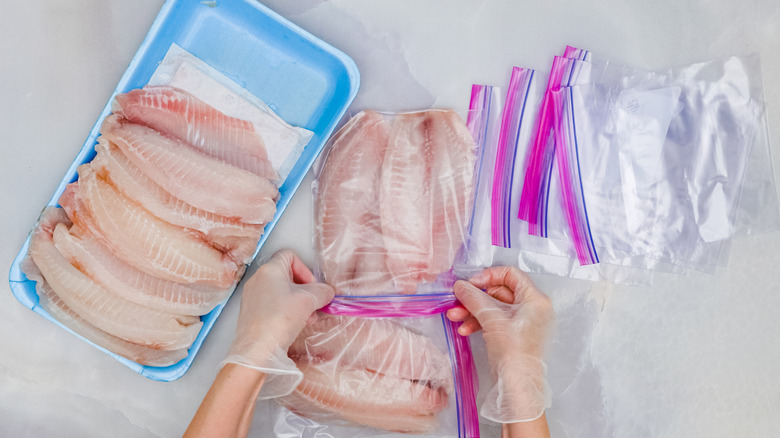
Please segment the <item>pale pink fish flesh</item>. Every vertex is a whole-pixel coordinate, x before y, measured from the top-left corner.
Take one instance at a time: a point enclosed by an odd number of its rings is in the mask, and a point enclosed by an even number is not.
[[[391,130],[389,142],[383,164],[379,199],[384,245],[388,253],[387,265],[397,287],[403,292],[414,292],[418,281],[425,280],[421,274],[427,271],[432,231],[430,194],[431,150],[424,125],[426,119],[423,112],[396,115]]]
[[[159,219],[137,204],[120,194],[113,186],[98,177],[87,163],[79,167],[79,181],[68,186],[59,201],[79,230],[90,234],[128,264],[153,276],[182,283],[200,283],[222,288],[229,288],[243,272],[243,265],[237,266],[234,261],[193,234]]]
[[[254,173],[274,181],[279,178],[268,159],[265,143],[262,138],[255,130],[251,122],[228,116],[212,107],[186,91],[168,86],[148,86],[141,89],[136,89],[124,94],[117,95],[115,99],[114,112],[135,123],[141,124],[190,144],[210,156],[234,166]]]
[[[30,255],[45,281],[57,294],[67,307],[71,309],[92,325],[123,340],[155,349],[168,350],[178,350],[187,348],[192,344],[202,325],[198,317],[174,315],[144,307],[117,297],[113,293],[97,284],[71,264],[57,251],[52,239],[52,223],[43,217],[41,222],[33,231],[30,242]]]
[[[432,164],[432,175],[438,179],[431,187],[432,213],[434,227],[432,237],[431,261],[427,273],[432,277],[449,270],[466,240],[466,235],[473,203],[473,189],[475,160],[476,156],[473,138],[467,127],[458,114],[448,110],[430,111],[431,122],[428,128],[432,133],[431,137],[439,140],[439,146]]]
[[[400,114],[395,117],[382,169],[382,182],[380,190],[380,213],[385,247],[387,251],[387,265],[398,289],[405,292],[414,292],[419,283],[435,280],[437,275],[449,269],[463,241],[471,195],[474,145],[467,129],[456,113],[448,110],[430,110],[421,112]]]
[[[317,313],[289,349],[288,354],[304,374],[302,382],[291,395],[280,400],[281,404],[304,416],[325,419],[334,414],[357,423],[398,432],[421,433],[434,430],[438,424],[438,413],[446,408],[453,383],[449,358],[436,347],[430,339],[388,320],[333,316]]]
[[[173,314],[192,315],[203,315],[211,311],[218,304],[230,295],[234,287],[220,289],[203,285],[188,285],[152,276],[125,263],[87,233],[79,232],[75,226],[69,230],[65,225],[61,224],[54,229],[53,238],[56,248],[67,260],[94,281],[122,298],[138,304]]]
[[[341,367],[354,368],[362,368],[381,374],[414,381],[423,381],[434,387],[440,387],[447,391],[452,387],[451,367],[449,358],[437,348],[429,337],[414,332],[388,319],[369,319],[346,316],[334,316],[318,312],[313,317],[289,349],[288,354],[294,360],[304,360],[316,363],[333,361]]]
[[[161,367],[173,365],[187,356],[187,348],[172,350],[160,350],[132,343],[119,338],[99,329],[85,320],[65,304],[62,300],[45,281],[30,255],[21,262],[22,269],[28,279],[36,282],[36,288],[39,299],[38,305],[52,317],[75,333],[85,338],[95,344],[119,355],[143,365]],[[66,216],[63,211],[61,216]]]
[[[393,285],[385,262],[386,256],[379,217],[378,187],[383,159],[388,138],[389,127],[381,115],[373,111],[364,111],[353,117],[331,140],[332,145],[317,183],[316,205],[314,211],[316,224],[315,237],[320,269],[326,282],[343,294],[368,294],[392,291]]]
[[[279,195],[276,186],[267,179],[214,159],[202,153],[185,143],[165,136],[154,130],[144,126],[131,123],[115,115],[106,117],[101,128],[101,134],[108,140],[119,147],[127,158],[152,180],[173,196],[197,208],[246,223],[257,224],[267,223],[274,216],[276,209],[275,199]]]
[[[342,369],[335,373],[322,367],[308,363],[298,364],[305,377],[291,395],[277,400],[279,403],[300,415],[316,419],[328,420],[335,414],[352,422],[386,430],[404,433],[424,433],[434,431],[439,425],[438,413],[444,409],[448,402],[447,394],[440,388],[435,389],[419,383],[371,372],[365,369]]]
[[[89,165],[100,175],[108,179],[123,194],[141,205],[155,216],[167,222],[202,233],[203,239],[221,251],[227,253],[235,260],[241,263],[247,263],[251,260],[263,230],[263,225],[248,224],[199,209],[173,196],[149,178],[127,159],[118,147],[101,137],[96,147],[97,155]]]

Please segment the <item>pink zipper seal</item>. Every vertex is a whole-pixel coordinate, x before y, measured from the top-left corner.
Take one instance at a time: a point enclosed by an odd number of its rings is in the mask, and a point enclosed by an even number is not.
[[[413,295],[405,294],[393,294],[370,296],[356,296],[338,295],[327,305],[319,310],[332,315],[345,315],[364,318],[420,318],[434,316],[457,306],[457,300],[453,292],[442,293],[420,294]]]

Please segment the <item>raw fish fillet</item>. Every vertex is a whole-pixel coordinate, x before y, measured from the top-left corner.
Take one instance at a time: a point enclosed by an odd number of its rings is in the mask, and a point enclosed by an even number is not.
[[[267,223],[275,215],[278,191],[274,184],[265,178],[214,159],[202,153],[185,143],[165,136],[147,127],[127,122],[114,114],[106,118],[101,129],[101,134],[112,143],[117,145],[129,160],[152,180],[173,196],[197,208],[246,223],[257,224]]]
[[[122,194],[135,201],[157,217],[169,223],[202,233],[204,240],[220,250],[227,253],[237,262],[247,263],[251,260],[263,230],[263,225],[247,224],[196,208],[173,196],[149,178],[127,159],[118,148],[101,137],[96,147],[97,155],[90,165],[99,175],[109,180]]]
[[[388,291],[415,292],[418,283],[432,280],[450,268],[463,241],[471,196],[474,144],[466,127],[454,111],[433,111],[397,115],[389,128],[381,115],[370,111],[362,112],[349,121],[334,138],[332,147],[317,182],[316,235],[321,271],[325,280],[343,293],[367,294]],[[348,421],[398,432],[417,433],[431,432],[439,426],[437,414],[446,407],[453,385],[450,358],[435,347],[431,339],[388,320],[339,317],[317,313],[287,352],[303,372],[303,380],[293,393],[279,401],[293,411],[314,419],[331,420],[334,414]]]
[[[202,285],[187,285],[152,276],[125,263],[87,233],[80,233],[74,226],[70,230],[63,224],[58,224],[53,233],[54,246],[69,262],[97,283],[120,297],[138,304],[173,314],[192,315],[203,315],[209,312],[219,303],[231,294],[233,287],[224,290]]]
[[[448,390],[452,387],[451,367],[449,358],[439,351],[430,338],[414,332],[387,319],[368,319],[317,313],[290,347],[288,354],[294,360],[307,360],[316,363],[334,361],[341,367],[362,368],[385,375],[415,381],[424,381],[433,387]]]
[[[379,217],[378,187],[382,163],[388,138],[389,127],[380,114],[373,111],[364,111],[353,117],[334,137],[333,144],[318,180],[314,222],[318,224],[315,237],[320,261],[319,266],[325,281],[342,293],[368,294],[392,290],[393,285],[385,262],[386,256]]]
[[[187,349],[196,337],[202,325],[198,317],[174,315],[144,307],[117,297],[111,292],[93,281],[76,267],[72,265],[59,253],[54,245],[52,233],[56,223],[45,215],[32,233],[29,253],[46,282],[62,300],[64,304],[92,325],[112,335],[133,343],[156,349],[167,350]]]
[[[95,327],[69,308],[54,292],[49,285],[44,282],[38,289],[39,299],[39,305],[53,317],[67,327],[95,344],[126,358],[143,365],[159,367],[163,367],[175,364],[187,356],[187,348],[172,350],[160,350],[129,342],[108,333]]]
[[[344,369],[335,374],[322,370],[322,366],[313,366],[307,363],[298,365],[305,375],[302,382],[291,395],[280,400],[283,405],[292,411],[311,418],[326,418],[334,413],[352,422],[391,431],[406,433],[425,433],[434,431],[438,426],[437,414],[445,408],[448,402],[447,395],[440,389],[431,388],[424,384],[387,376],[362,369]]]
[[[439,141],[432,165],[432,177],[437,178],[431,185],[432,212],[433,224],[431,260],[428,270],[429,275],[434,276],[451,268],[458,252],[466,240],[466,235],[473,198],[474,171],[476,155],[473,137],[462,119],[453,111],[429,111],[431,122],[428,127],[430,137]]]
[[[468,208],[471,199],[474,157],[474,143],[465,125],[457,114],[449,110],[431,110],[421,112],[398,114],[394,120],[383,165],[379,198],[382,231],[387,252],[387,265],[398,289],[405,292],[414,292],[418,283],[431,281],[450,268],[464,239]]]
[[[68,186],[59,201],[73,222],[81,232],[88,233],[112,251],[125,262],[142,271],[157,277],[182,283],[201,283],[227,290],[243,272],[243,264],[240,269],[234,261],[186,230],[162,221],[137,204],[122,195],[112,186],[99,177],[87,163],[79,167],[79,181]]]
[[[141,124],[187,143],[208,155],[231,165],[254,173],[270,180],[276,180],[278,176],[269,161],[264,141],[254,128],[251,122],[227,116],[184,90],[167,86],[149,86],[116,96],[114,112],[135,123]]]
[[[97,345],[143,365],[154,366],[167,366],[177,363],[187,355],[187,349],[169,350],[160,350],[128,342],[99,329],[88,322],[66,305],[43,278],[39,270],[29,255],[22,262],[21,267],[28,279],[36,282],[36,288],[39,298],[39,306],[55,319],[71,330]],[[48,212],[44,212],[42,220],[54,219],[53,224],[60,222],[67,223],[67,217],[62,209],[50,208]]]
[[[437,414],[446,408],[452,385],[452,377],[449,359],[428,338],[387,320],[332,316],[318,313],[289,349],[289,355],[303,372],[304,378],[292,395],[281,400],[289,409],[314,418],[337,414],[343,418],[357,423],[399,432],[422,433],[434,430],[438,425]]]

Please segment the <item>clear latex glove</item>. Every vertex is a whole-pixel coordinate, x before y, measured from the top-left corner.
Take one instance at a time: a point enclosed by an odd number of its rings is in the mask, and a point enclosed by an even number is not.
[[[235,337],[228,355],[221,365],[233,363],[258,370],[267,375],[258,399],[273,398],[288,395],[301,382],[302,374],[287,355],[288,348],[303,329],[314,311],[324,306],[333,299],[334,291],[329,285],[317,283],[313,274],[292,250],[280,250],[245,283]]]
[[[482,330],[486,345],[492,375],[496,384],[488,393],[481,409],[481,415],[490,420],[501,423],[511,423],[538,419],[550,403],[550,392],[545,379],[546,367],[543,361],[545,347],[551,334],[554,321],[554,313],[550,299],[536,287],[528,275],[515,268],[507,267],[487,268],[469,280],[456,282],[454,288],[455,295],[465,308],[458,307],[448,311],[447,316],[454,321],[464,321],[459,330],[460,335],[467,335]]]

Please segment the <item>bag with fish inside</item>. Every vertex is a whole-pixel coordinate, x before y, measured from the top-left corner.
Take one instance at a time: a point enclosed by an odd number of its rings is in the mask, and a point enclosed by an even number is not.
[[[452,110],[431,110],[391,115],[370,111],[358,112],[330,141],[327,155],[318,171],[315,184],[315,241],[320,279],[337,289],[336,301],[315,316],[287,353],[303,375],[291,394],[277,400],[285,409],[280,410],[274,423],[277,436],[304,436],[325,430],[333,436],[388,436],[389,432],[445,437],[478,435],[474,402],[473,371],[468,340],[457,336],[442,312],[455,302],[453,294],[431,294],[435,289],[452,291],[451,269],[463,244],[470,210],[474,160],[474,142],[461,117]]]
[[[468,339],[456,334],[459,323],[451,323],[442,313],[456,304],[452,293],[437,294],[370,296],[341,296],[312,317],[308,325],[289,349],[288,354],[304,375],[292,394],[276,399],[280,407],[275,410],[274,436],[314,436],[363,437],[392,436],[393,432],[411,436],[442,437],[478,437],[478,415],[475,402],[476,375]]]
[[[390,115],[368,110],[356,114],[330,141],[327,155],[318,171],[314,186],[315,242],[320,278],[337,290],[337,294],[366,295],[391,292],[410,293],[418,292],[450,270],[465,241],[465,234],[470,216],[475,156],[474,142],[462,118],[455,111],[435,109]]]

